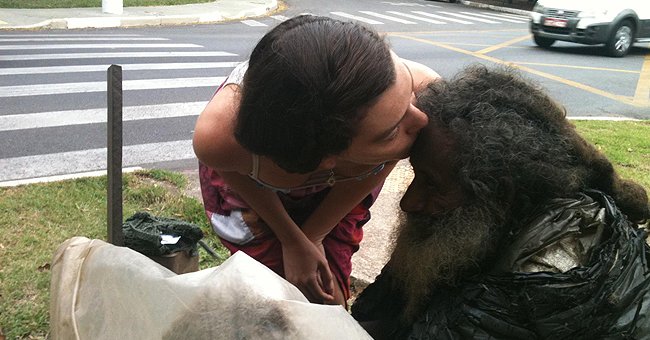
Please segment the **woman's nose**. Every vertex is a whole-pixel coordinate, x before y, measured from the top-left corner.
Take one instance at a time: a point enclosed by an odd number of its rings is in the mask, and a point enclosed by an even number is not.
[[[409,134],[416,134],[423,128],[428,124],[428,116],[423,112],[413,105],[411,104],[409,108],[409,114],[411,118],[409,121],[410,125],[408,126],[407,130]]]

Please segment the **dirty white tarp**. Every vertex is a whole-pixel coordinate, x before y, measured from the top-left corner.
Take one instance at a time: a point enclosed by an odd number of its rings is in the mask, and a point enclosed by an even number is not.
[[[52,339],[359,339],[372,339],[343,307],[310,304],[299,290],[263,265],[241,252],[234,254],[220,266],[182,275],[177,275],[141,254],[125,247],[117,247],[99,240],[92,240],[82,237],[74,237],[63,243],[55,253],[52,263],[50,326]]]

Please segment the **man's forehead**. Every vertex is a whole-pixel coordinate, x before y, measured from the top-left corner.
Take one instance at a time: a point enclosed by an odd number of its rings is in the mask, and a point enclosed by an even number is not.
[[[431,127],[431,122],[425,128],[421,129],[417,138],[411,150],[411,162],[420,164],[421,163],[426,163],[427,158],[431,158],[431,154],[435,151],[435,146],[433,142],[434,138],[434,133],[436,133]]]

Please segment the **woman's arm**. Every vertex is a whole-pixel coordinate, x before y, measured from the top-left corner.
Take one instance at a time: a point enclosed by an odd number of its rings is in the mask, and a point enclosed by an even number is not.
[[[373,176],[369,176],[362,180],[345,182],[335,185],[330,191],[315,211],[310,216],[302,227],[304,233],[313,243],[320,244],[327,234],[374,189],[386,178],[395,166],[397,162],[391,162],[386,164],[382,171]]]
[[[265,188],[260,187],[246,176],[235,172],[218,172],[230,186],[268,225],[282,244],[283,260],[286,279],[297,287],[311,302],[328,302],[333,300],[333,277],[329,269],[328,263],[324,255],[315,244],[310,241],[287,213],[277,194]]]
[[[275,193],[265,188],[261,188],[245,175],[250,169],[251,154],[237,143],[233,134],[237,107],[237,85],[228,85],[220,90],[212,99],[198,118],[195,128],[193,146],[198,159],[204,164],[216,170],[228,184],[268,225],[282,244],[285,278],[297,287],[311,302],[331,301],[333,290],[331,273],[324,255],[315,244],[309,241],[304,234],[291,218]],[[324,280],[322,285],[318,284],[318,279]]]

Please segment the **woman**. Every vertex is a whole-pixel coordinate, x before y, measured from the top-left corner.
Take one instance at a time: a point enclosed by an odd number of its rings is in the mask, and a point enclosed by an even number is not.
[[[417,133],[427,122],[426,115],[413,106],[414,93],[439,75],[425,66],[401,59],[391,52],[386,42],[374,31],[354,23],[338,21],[330,18],[305,15],[287,20],[267,33],[254,48],[249,61],[236,68],[213,97],[197,120],[194,136],[194,150],[200,162],[200,174],[205,208],[214,229],[230,252],[244,251],[293,283],[313,302],[345,305],[348,298],[352,256],[362,238],[362,226],[369,218],[369,208],[377,196],[384,180],[399,159],[406,158]]]

